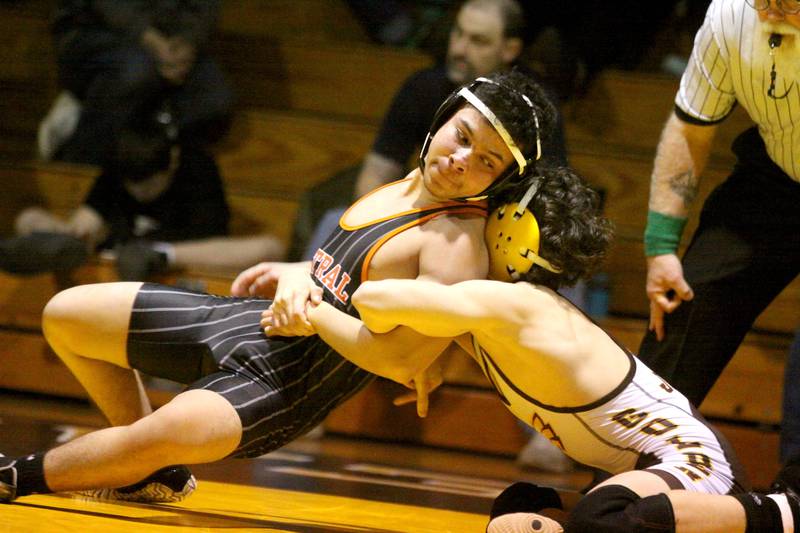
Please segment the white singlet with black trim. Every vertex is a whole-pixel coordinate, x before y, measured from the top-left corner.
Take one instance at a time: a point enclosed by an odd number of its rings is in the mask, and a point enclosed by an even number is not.
[[[674,389],[626,350],[631,366],[627,376],[616,389],[604,397],[588,405],[568,408],[546,405],[536,400],[531,392],[520,389],[509,376],[513,374],[513,369],[503,370],[472,336],[473,347],[484,372],[508,408],[520,419],[545,436],[569,456],[577,461],[615,474],[636,469],[646,469],[662,477],[673,488],[715,494],[727,494],[741,490],[735,471],[739,465],[732,465],[725,453],[727,447],[680,392]]]

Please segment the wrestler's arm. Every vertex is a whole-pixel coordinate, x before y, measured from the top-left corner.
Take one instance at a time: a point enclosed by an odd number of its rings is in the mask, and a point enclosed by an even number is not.
[[[424,336],[410,328],[399,327],[385,333],[373,333],[359,319],[342,312],[324,302],[316,307],[309,307],[308,318],[322,339],[344,357],[360,367],[370,372],[402,384],[407,385],[437,357],[451,342],[451,338],[442,338],[434,339]]]
[[[481,225],[479,248],[473,251],[479,264],[486,265],[486,269],[467,277],[442,281],[442,277],[419,276],[417,280],[387,280],[364,283],[353,295],[353,303],[359,311],[362,320],[369,329],[376,332],[386,332],[397,326],[406,326],[430,337],[455,337],[488,325],[503,312],[495,304],[503,299],[495,296],[499,292],[513,291],[513,285],[485,280],[488,263],[488,257],[483,239],[483,229]],[[459,265],[464,268],[465,264],[449,254],[441,241],[423,251],[424,257],[421,261],[431,264]],[[451,233],[449,237],[453,239],[465,238],[468,233]]]
[[[257,296],[271,299],[275,296],[275,292],[281,275],[286,271],[299,268],[310,272],[311,268],[311,261],[304,261],[295,263],[279,262],[262,262],[241,272],[236,278],[232,284],[231,289],[231,295],[241,297]]]
[[[449,337],[441,335],[437,338],[432,338],[410,328],[402,326],[375,332],[365,327],[361,320],[341,312],[329,305],[323,303],[307,312],[309,319],[319,335],[343,356],[359,366],[371,372],[404,384],[408,383],[429,366],[451,341]],[[485,277],[488,266],[482,235],[482,230],[475,226],[475,221],[445,221],[433,232],[426,236],[426,244],[421,248],[418,281],[434,284],[454,283],[467,279]]]
[[[514,285],[488,280],[474,280],[461,282],[453,285],[443,285],[435,282],[420,280],[383,280],[364,283],[352,296],[354,305],[358,310],[365,326],[373,331],[386,331],[400,325],[409,327],[429,337],[456,337],[465,333],[486,330],[511,317],[506,316],[513,312],[514,305],[509,302],[502,304],[505,298],[514,299],[513,294],[507,294]]]

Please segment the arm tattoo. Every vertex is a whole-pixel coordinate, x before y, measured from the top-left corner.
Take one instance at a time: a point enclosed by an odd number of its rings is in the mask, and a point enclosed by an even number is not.
[[[683,200],[685,208],[689,208],[697,196],[698,190],[698,181],[691,170],[689,170],[676,175],[669,177],[669,184],[670,190],[679,196]]]

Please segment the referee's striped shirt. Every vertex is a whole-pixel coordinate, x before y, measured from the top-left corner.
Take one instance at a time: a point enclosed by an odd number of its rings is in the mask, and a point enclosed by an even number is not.
[[[792,46],[779,47],[775,51],[776,76],[775,83],[775,94],[786,98],[775,99],[768,96],[772,61],[769,55],[768,34],[759,21],[757,11],[742,0],[714,0],[710,5],[704,22],[695,38],[694,48],[687,68],[683,75],[675,102],[681,119],[700,124],[712,124],[723,120],[732,110],[737,102],[744,107],[758,127],[770,157],[793,179],[800,182],[800,164],[796,156],[800,151],[800,92],[798,76],[800,69],[800,49]]]

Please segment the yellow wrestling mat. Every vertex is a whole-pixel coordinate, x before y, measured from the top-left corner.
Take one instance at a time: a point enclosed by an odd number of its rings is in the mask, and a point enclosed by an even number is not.
[[[320,533],[336,532],[453,533],[484,532],[487,520],[484,515],[408,505],[372,501],[339,496],[315,494],[203,480],[196,491],[184,502],[168,505],[154,505],[100,502],[75,496],[55,495],[30,496],[0,507],[0,532],[131,532],[152,531],[156,532],[215,531],[237,532],[244,531]]]

